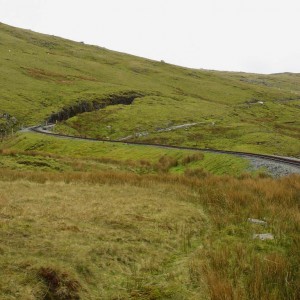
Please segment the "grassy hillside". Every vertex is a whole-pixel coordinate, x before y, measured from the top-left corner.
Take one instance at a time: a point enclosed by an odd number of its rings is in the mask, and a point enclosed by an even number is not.
[[[98,143],[87,141],[62,139],[29,133],[25,134],[20,134],[0,145],[0,149],[2,156],[0,162],[0,167],[4,168],[26,170],[38,170],[64,172],[65,171],[97,171],[102,170],[127,171],[139,174],[154,174],[158,172],[166,173],[181,174],[195,170],[203,170],[203,177],[208,173],[212,173],[218,175],[226,174],[236,176],[251,172],[249,164],[247,160],[230,155],[207,153],[201,153],[197,151],[186,151],[180,150],[118,144],[102,142]]]
[[[71,300],[88,299],[122,300],[129,299],[160,300],[170,299],[207,300],[241,299],[246,300],[300,299],[299,214],[300,178],[297,174],[275,180],[261,170],[251,171],[248,160],[235,156],[165,148],[61,138],[28,132],[12,133],[21,125],[33,125],[51,119],[58,120],[55,131],[107,139],[142,140],[159,143],[242,150],[300,156],[300,74],[261,75],[188,69],[132,56],[0,24],[0,229],[0,300],[19,299]],[[263,233],[270,233],[274,239],[260,240],[254,236]],[[260,219],[263,224],[249,222],[249,218]]]
[[[164,143],[271,153],[298,156],[300,147],[299,134],[300,74],[257,75],[253,74],[209,71],[184,68],[119,53],[95,46],[91,46],[8,26],[0,23],[1,86],[0,90],[1,112],[7,112],[18,119],[19,124],[36,124],[48,118],[51,114],[75,105],[79,102],[101,102],[110,97],[118,98],[131,93],[140,95],[129,105],[114,105],[98,111],[81,114],[58,124],[56,131],[101,138],[114,139],[129,138]],[[192,126],[168,131],[163,130],[190,123],[198,123]]]

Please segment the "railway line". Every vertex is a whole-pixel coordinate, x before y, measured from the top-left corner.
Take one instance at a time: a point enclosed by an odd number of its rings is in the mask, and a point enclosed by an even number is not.
[[[200,148],[181,146],[166,145],[160,144],[156,144],[144,142],[129,142],[113,140],[109,140],[92,138],[88,138],[69,135],[55,133],[51,132],[39,125],[40,126],[31,127],[26,130],[34,132],[41,134],[63,138],[75,139],[80,140],[85,140],[97,142],[103,142],[124,144],[131,145],[138,145],[163,148],[183,150],[190,150],[215,153],[228,154],[248,158],[257,158],[269,161],[291,165],[300,169],[300,159],[272,155],[260,154],[245,152],[234,151],[226,150],[222,150],[206,148]]]

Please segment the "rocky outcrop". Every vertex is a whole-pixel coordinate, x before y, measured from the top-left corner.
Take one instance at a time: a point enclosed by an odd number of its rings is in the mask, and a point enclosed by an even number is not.
[[[75,104],[67,106],[58,112],[52,114],[47,120],[48,123],[53,123],[65,120],[82,113],[87,112],[95,111],[110,105],[118,105],[116,104],[130,105],[137,98],[143,96],[141,93],[133,91],[125,92],[120,94],[116,94],[108,95],[107,97],[98,99],[90,100],[78,100]]]

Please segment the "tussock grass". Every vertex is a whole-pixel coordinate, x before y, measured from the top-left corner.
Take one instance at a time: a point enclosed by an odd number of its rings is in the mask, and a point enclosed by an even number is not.
[[[134,184],[124,178],[122,183],[117,183],[118,179],[110,179],[110,185],[98,181],[95,185],[91,177],[89,184],[83,183],[76,178],[68,183],[69,177],[62,181],[52,182],[51,178],[43,184],[22,179],[8,182],[0,182],[1,194],[6,200],[1,201],[1,267],[3,271],[0,278],[1,286],[5,287],[0,293],[2,299],[9,299],[10,295],[22,295],[26,298],[39,298],[42,294],[58,299],[91,299],[95,298],[110,299],[147,298],[145,299],[172,297],[178,294],[184,297],[191,293],[185,285],[180,285],[185,268],[185,255],[201,242],[201,229],[206,222],[204,213],[192,204],[182,201],[189,190],[171,190],[169,185],[157,182],[155,190],[150,182],[142,184],[136,179]]]
[[[38,270],[37,274],[45,283],[48,289],[44,298],[53,299],[63,299],[76,300],[80,299],[79,294],[78,296],[78,291],[81,287],[78,281],[73,279],[69,279],[69,275],[66,273],[60,273],[56,270],[48,267],[42,267]]]
[[[300,188],[298,175],[276,181],[271,179],[246,179],[234,182],[230,181],[222,188],[222,192],[214,192],[213,196],[208,196],[210,214],[215,225],[218,230],[215,239],[210,239],[208,248],[199,252],[199,256],[209,258],[202,266],[206,275],[210,294],[212,299],[297,299],[299,295],[299,256],[297,248],[299,244],[299,196]],[[255,241],[251,240],[251,233],[266,232],[273,232],[276,240],[271,242]],[[248,225],[246,219],[252,216],[267,220],[268,228],[261,228],[257,225]]]
[[[192,162],[199,161],[204,159],[204,154],[202,153],[193,153],[195,154],[188,155],[183,158],[182,159],[182,164],[185,165],[190,164]]]
[[[7,275],[1,278],[3,300],[10,294],[22,293],[30,297],[39,297],[50,283],[52,296],[63,292],[84,299],[99,297],[106,299],[174,299],[178,298],[191,299],[297,299],[299,295],[299,206],[300,179],[297,175],[279,179],[243,177],[239,179],[227,176],[218,177],[210,175],[206,176],[175,175],[164,173],[153,175],[140,175],[131,173],[107,172],[90,173],[84,172],[56,173],[50,172],[23,172],[2,169],[0,174],[1,222],[1,260],[2,268],[15,283],[14,287],[7,281]],[[268,241],[252,240],[252,234],[268,231],[274,233],[275,239]],[[265,219],[267,227],[246,222],[249,217]],[[10,257],[14,257],[13,268],[9,263]]]

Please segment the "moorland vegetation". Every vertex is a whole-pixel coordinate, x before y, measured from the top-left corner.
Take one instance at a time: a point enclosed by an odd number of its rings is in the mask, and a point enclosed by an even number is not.
[[[300,74],[263,75],[187,69],[162,62],[158,62],[13,27],[0,23],[0,105],[0,128],[1,132],[0,157],[0,298],[5,300],[14,299],[146,299],[202,299],[223,300],[232,299],[295,300],[300,298],[300,214],[299,210],[300,178],[297,174],[275,179],[263,170],[252,171],[248,161],[240,157],[195,151],[60,138],[27,132],[14,133],[17,129],[50,121],[58,122],[55,127],[56,132],[107,139],[122,139],[166,144],[250,151],[300,157],[299,129]],[[270,233],[273,239],[264,240],[254,237],[261,233]],[[253,223],[250,219],[259,219],[261,223]]]

